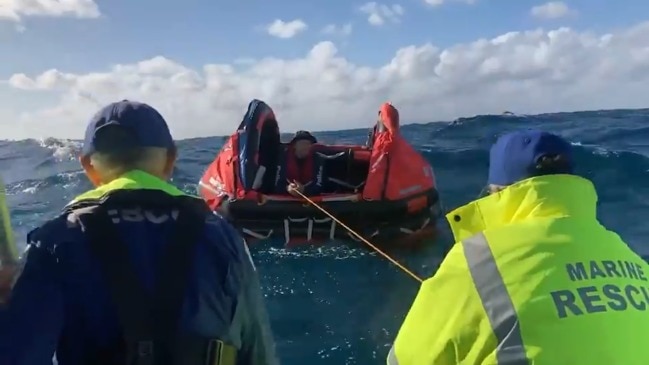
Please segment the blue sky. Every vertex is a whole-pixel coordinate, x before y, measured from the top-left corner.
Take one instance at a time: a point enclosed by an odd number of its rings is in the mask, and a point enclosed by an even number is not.
[[[137,99],[157,106],[180,137],[229,134],[249,100],[257,97],[269,103],[280,117],[283,131],[307,128],[317,130],[362,127],[375,116],[378,105],[387,100],[397,103],[407,122],[427,122],[508,110],[521,113],[533,113],[621,107],[646,107],[646,85],[649,79],[649,1],[569,0],[554,3],[554,17],[531,10],[549,4],[541,0],[376,0],[379,5],[403,8],[403,13],[378,25],[362,9],[368,5],[365,1],[325,0],[276,0],[272,2],[187,0],[181,3],[161,0],[96,0],[65,0],[40,0],[27,2],[14,1],[0,7],[0,136],[6,138],[49,137],[79,137],[86,120],[100,104],[126,98]],[[269,34],[268,26],[276,20],[303,22],[308,27],[292,37],[280,38]],[[351,24],[351,33],[327,34],[322,30],[331,23],[339,27]],[[60,10],[75,5],[96,16],[76,17]],[[520,32],[506,37],[498,37],[509,32]],[[259,61],[272,56],[275,62]],[[254,59],[245,65],[236,61]],[[561,6],[569,10],[563,12],[555,10]]]
[[[601,31],[640,21],[649,13],[649,2],[637,0],[614,1],[608,0],[573,0],[567,4],[580,12],[577,16],[553,20],[539,20],[530,16],[530,8],[543,2],[524,0],[479,0],[471,5],[455,0],[436,7],[427,6],[422,0],[406,0],[400,3],[406,11],[400,23],[377,28],[367,23],[366,16],[358,10],[364,2],[339,0],[313,0],[309,1],[281,0],[270,2],[187,0],[182,2],[158,0],[99,0],[98,4],[103,16],[99,19],[26,17],[23,21],[26,31],[18,34],[11,22],[0,23],[0,76],[18,72],[35,73],[52,67],[80,72],[93,70],[117,63],[133,62],[160,54],[196,67],[208,63],[226,63],[238,58],[272,56],[286,58],[303,56],[317,41],[333,38],[320,34],[320,30],[329,23],[353,23],[353,31],[341,49],[350,61],[368,65],[377,65],[386,62],[402,45],[430,43],[442,47],[517,30],[563,26]],[[309,25],[309,30],[292,39],[277,39],[266,34],[259,28],[277,19],[290,20],[300,18]]]

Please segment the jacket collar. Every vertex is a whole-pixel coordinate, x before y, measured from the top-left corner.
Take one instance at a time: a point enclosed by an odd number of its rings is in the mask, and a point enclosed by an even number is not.
[[[179,196],[186,195],[185,193],[171,184],[141,170],[131,170],[118,178],[108,183],[86,192],[74,198],[68,205],[68,206],[82,200],[93,199],[99,199],[109,193],[116,190],[134,190],[141,189],[160,190],[172,196]]]
[[[587,219],[596,219],[597,194],[593,185],[589,180],[573,175],[548,175],[523,180],[506,188],[499,192],[469,203],[448,213],[446,217],[449,222],[456,241],[461,241],[482,231],[518,222],[540,218],[579,217]]]

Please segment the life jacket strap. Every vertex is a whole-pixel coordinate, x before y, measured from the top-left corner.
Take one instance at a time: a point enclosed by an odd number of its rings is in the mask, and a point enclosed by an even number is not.
[[[110,196],[91,208],[87,206],[75,212],[85,231],[91,251],[98,260],[107,282],[123,333],[124,354],[119,355],[125,365],[235,365],[237,349],[218,339],[211,339],[199,336],[181,334],[178,324],[191,271],[196,246],[203,231],[206,217],[209,212],[205,207],[204,203],[192,198],[172,197],[162,192],[156,197],[151,196],[151,192],[145,193],[146,199],[138,199],[138,194],[132,191],[120,193],[116,191],[112,200]],[[141,282],[130,257],[129,250],[108,212],[135,210],[169,214],[169,219],[176,219],[157,266],[156,284],[151,294]]]

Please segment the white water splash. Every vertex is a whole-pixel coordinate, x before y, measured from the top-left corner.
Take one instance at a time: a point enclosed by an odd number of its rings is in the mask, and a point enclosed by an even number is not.
[[[49,149],[53,151],[52,155],[57,161],[74,160],[76,159],[80,152],[82,147],[82,142],[73,140],[63,139],[59,139],[50,137],[48,138],[38,140],[39,144],[41,147]]]

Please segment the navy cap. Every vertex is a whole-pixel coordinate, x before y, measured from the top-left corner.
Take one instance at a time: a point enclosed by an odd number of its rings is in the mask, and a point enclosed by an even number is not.
[[[82,155],[87,156],[95,152],[105,152],[119,148],[153,147],[166,148],[174,148],[174,142],[167,124],[161,114],[154,108],[146,104],[127,100],[111,103],[103,108],[93,116],[86,129]],[[132,133],[133,138],[125,140],[111,142],[111,146],[98,146],[97,137],[99,131],[109,126],[121,127]]]
[[[545,174],[550,172],[539,172],[536,167],[541,157],[561,155],[567,163],[554,170],[551,174],[573,174],[573,167],[572,146],[568,141],[557,135],[542,131],[534,130],[511,132],[501,136],[491,148],[490,155],[488,183],[496,185],[506,186],[528,178]]]
[[[292,144],[300,140],[307,140],[314,144],[317,143],[317,140],[310,132],[301,130],[296,132],[293,138],[290,142],[290,144]]]

